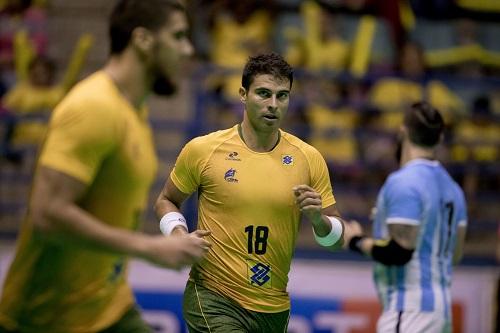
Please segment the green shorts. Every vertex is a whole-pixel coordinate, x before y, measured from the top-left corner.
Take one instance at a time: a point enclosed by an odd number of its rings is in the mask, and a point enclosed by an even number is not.
[[[100,333],[153,333],[152,328],[143,320],[139,311],[136,307],[132,307],[115,323],[111,326],[106,329],[99,332]]]
[[[271,332],[276,333],[286,333],[290,314],[289,310],[276,313],[264,313],[247,310],[241,307],[235,302],[189,280],[184,293],[183,310],[183,314],[190,333],[267,333]]]
[[[146,323],[145,323],[136,307],[132,307],[115,323],[111,326],[106,329],[97,333],[153,333],[152,328]],[[5,329],[0,326],[0,333],[22,333],[19,331],[10,331]]]

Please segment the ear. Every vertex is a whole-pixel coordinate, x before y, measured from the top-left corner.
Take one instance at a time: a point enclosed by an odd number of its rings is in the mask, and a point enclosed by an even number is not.
[[[240,87],[239,89],[240,101],[244,104],[246,103],[247,97],[247,92],[245,88],[244,87]]]
[[[132,31],[131,40],[132,45],[136,48],[140,50],[145,53],[148,53],[153,47],[154,41],[154,37],[152,33],[147,29],[143,27],[137,27]]]

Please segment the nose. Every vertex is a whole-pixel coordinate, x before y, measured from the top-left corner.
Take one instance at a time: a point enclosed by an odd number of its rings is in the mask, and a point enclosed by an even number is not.
[[[271,96],[270,101],[268,105],[268,109],[271,111],[275,111],[277,108],[277,99],[276,95],[272,95],[272,98]]]
[[[194,53],[194,48],[191,42],[192,41],[186,40],[183,46],[183,54],[187,57],[189,57],[193,55]]]

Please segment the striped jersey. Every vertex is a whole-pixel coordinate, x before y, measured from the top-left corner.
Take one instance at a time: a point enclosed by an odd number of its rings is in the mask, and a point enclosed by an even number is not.
[[[451,303],[450,294],[453,254],[456,243],[458,225],[467,226],[467,214],[463,191],[442,166],[439,162],[421,159],[414,159],[388,177],[377,198],[377,210],[374,223],[373,233],[374,239],[389,239],[388,224],[402,224],[420,226],[416,247],[411,260],[405,266],[388,266],[375,262],[374,273],[375,284],[384,310],[406,311],[410,310],[426,312],[435,311],[442,311],[449,317]]]

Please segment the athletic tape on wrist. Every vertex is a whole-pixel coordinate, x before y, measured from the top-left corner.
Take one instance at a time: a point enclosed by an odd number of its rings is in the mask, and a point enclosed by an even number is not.
[[[181,214],[177,212],[169,212],[162,217],[159,224],[160,224],[160,228],[161,232],[165,235],[170,235],[175,227],[181,225],[179,226],[183,226],[188,230],[185,217]]]
[[[327,217],[331,224],[331,230],[329,234],[323,237],[318,236],[314,231],[314,229],[313,228],[313,232],[316,242],[322,246],[326,247],[331,246],[338,242],[342,235],[343,230],[343,226],[341,221],[334,217],[328,216]]]

